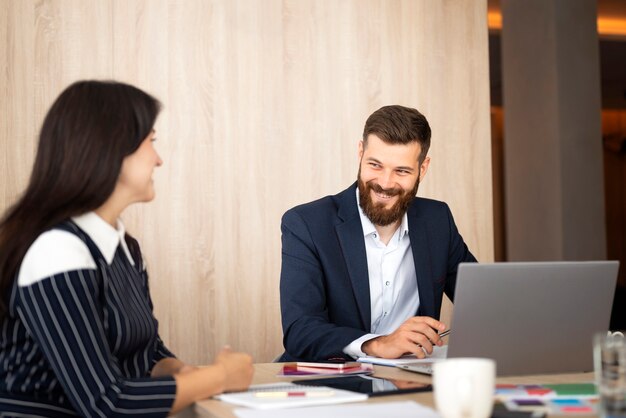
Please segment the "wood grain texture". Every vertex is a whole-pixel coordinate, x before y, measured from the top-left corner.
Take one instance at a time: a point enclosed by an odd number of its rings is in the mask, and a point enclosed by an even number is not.
[[[449,202],[464,238],[479,260],[493,261],[493,235],[486,8],[486,1],[260,0],[96,0],[6,1],[0,3],[0,62],[6,76],[0,77],[1,109],[0,138],[1,161],[0,210],[8,207],[27,183],[36,146],[36,133],[47,107],[67,84],[82,78],[111,78],[135,84],[161,99],[165,107],[157,123],[157,147],[165,163],[155,174],[157,198],[152,204],[132,207],[123,215],[130,231],[140,239],[151,276],[151,290],[163,338],[182,359],[206,364],[224,343],[252,353],[257,361],[269,361],[282,351],[278,287],[280,267],[280,217],[289,207],[344,190],[357,176],[357,146],[366,117],[383,104],[400,104],[416,107],[428,117],[433,130],[431,167],[419,194]]]

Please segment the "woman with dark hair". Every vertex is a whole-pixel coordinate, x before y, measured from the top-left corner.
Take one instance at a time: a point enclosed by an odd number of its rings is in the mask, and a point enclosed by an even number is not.
[[[196,401],[227,390],[243,390],[250,384],[253,371],[250,356],[224,349],[210,367],[198,368],[184,364],[165,347],[158,334],[158,324],[153,315],[146,271],[137,242],[126,233],[118,216],[132,203],[151,201],[154,196],[152,172],[163,163],[152,145],[155,139],[153,126],[160,109],[159,101],[133,86],[115,82],[82,81],[69,86],[57,99],[46,116],[40,134],[37,154],[29,185],[17,203],[7,211],[0,224],[0,415],[5,416],[165,416],[180,410]]]

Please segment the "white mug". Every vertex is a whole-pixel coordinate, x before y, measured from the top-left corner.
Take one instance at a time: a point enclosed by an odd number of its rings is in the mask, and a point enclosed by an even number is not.
[[[456,358],[434,363],[433,368],[433,381],[435,401],[438,410],[442,418],[489,418],[493,408],[495,385],[496,365],[494,360],[479,358]]]

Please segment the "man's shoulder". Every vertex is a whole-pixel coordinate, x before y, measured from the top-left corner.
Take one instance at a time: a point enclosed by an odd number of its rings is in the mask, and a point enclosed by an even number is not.
[[[313,201],[298,205],[285,212],[282,219],[288,219],[294,217],[298,217],[304,219],[304,220],[326,218],[330,216],[337,216],[341,205],[351,205],[348,202],[350,197],[350,193],[354,194],[354,187],[350,186],[349,188],[335,195],[330,195],[317,199]],[[354,197],[354,205],[356,211],[356,197]]]
[[[442,201],[433,199],[421,197],[416,197],[411,205],[421,208],[437,210],[442,210],[448,208],[448,204]]]
[[[329,195],[310,202],[300,204],[292,208],[285,212],[285,215],[292,213],[296,213],[302,215],[306,215],[319,213],[321,211],[326,211],[334,209],[337,207],[336,202],[335,195]]]
[[[425,217],[431,219],[434,217],[446,219],[450,214],[450,210],[448,204],[442,201],[428,198],[416,197],[412,203],[408,211],[409,217],[416,217],[420,218]]]

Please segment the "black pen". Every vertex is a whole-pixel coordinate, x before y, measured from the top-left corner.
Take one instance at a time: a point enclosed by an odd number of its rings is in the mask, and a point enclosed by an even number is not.
[[[439,335],[440,338],[442,338],[448,335],[451,331],[451,329],[449,329],[445,331],[440,334]]]

